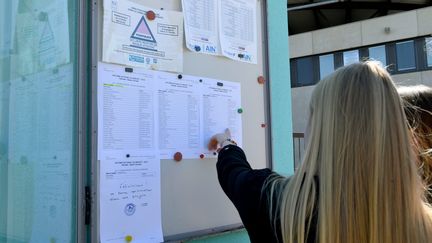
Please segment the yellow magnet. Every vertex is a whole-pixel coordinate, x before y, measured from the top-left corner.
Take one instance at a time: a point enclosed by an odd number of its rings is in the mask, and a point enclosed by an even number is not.
[[[126,243],[128,243],[132,242],[133,238],[131,235],[127,235],[125,238]]]

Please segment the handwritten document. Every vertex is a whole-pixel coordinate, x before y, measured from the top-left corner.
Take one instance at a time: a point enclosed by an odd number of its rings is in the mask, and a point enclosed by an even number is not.
[[[161,214],[160,163],[157,153],[145,153],[137,151],[129,157],[125,157],[124,154],[116,152],[105,154],[100,161],[101,166],[100,181],[101,188],[100,193],[100,228],[101,242],[125,243],[129,238],[134,242],[152,243],[159,242],[163,242]]]

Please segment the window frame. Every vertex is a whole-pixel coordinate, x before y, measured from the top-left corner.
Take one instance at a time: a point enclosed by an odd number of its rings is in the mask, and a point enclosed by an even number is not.
[[[351,49],[342,51],[342,60],[343,66],[349,65],[353,63],[345,64],[345,57],[344,55],[345,53],[357,51],[357,53],[358,57],[357,62],[360,62],[362,60],[361,57],[360,48],[355,48],[357,49]]]
[[[407,40],[401,40],[394,42],[395,52],[395,68],[396,66],[395,74],[400,74],[414,72],[419,70],[419,64],[417,60],[418,59],[417,54],[416,47],[416,43],[415,39],[409,39]],[[399,70],[399,66],[397,52],[397,46],[398,44],[409,43],[407,42],[411,42],[413,43],[414,59],[414,68]]]
[[[426,36],[421,36],[393,41],[388,42],[376,43],[372,45],[368,45],[355,48],[346,49],[300,57],[292,58],[290,60],[292,88],[315,85],[321,78],[320,75],[320,66],[319,57],[331,54],[333,54],[334,70],[344,66],[343,53],[349,51],[357,50],[359,54],[359,61],[363,61],[370,58],[369,48],[380,46],[384,46],[385,48],[386,65],[385,66],[388,72],[392,75],[404,74],[408,73],[432,70],[432,66],[428,66],[427,59],[426,38],[430,38],[432,42],[432,36],[428,35]],[[414,54],[415,68],[404,70],[398,70],[399,66],[397,60],[397,53],[396,44],[401,43],[408,42],[412,40],[414,47]],[[312,84],[304,85],[300,85],[298,81],[297,59],[311,57],[313,60],[313,75],[316,81]]]
[[[324,78],[326,76],[322,77],[321,76],[321,67],[320,58],[321,56],[325,56],[332,55],[333,63],[333,72],[337,69],[336,66],[335,57],[335,53],[331,52],[329,53],[324,53],[316,55],[317,57],[317,64],[316,66],[318,78],[318,82]]]
[[[318,56],[314,55],[312,56],[306,56],[300,57],[293,59],[292,58],[290,62],[291,74],[291,87],[294,88],[308,86],[312,86],[316,84],[319,80],[319,68],[318,70],[319,63]],[[299,71],[298,60],[301,59],[305,59],[307,58],[311,58],[312,66],[312,83],[305,84],[301,84],[298,77],[299,75]]]
[[[373,48],[379,47],[383,46],[384,48],[386,63],[385,64],[383,63],[385,68],[386,66],[387,68],[389,61],[389,60],[387,48],[387,44],[385,43],[382,44],[374,45],[366,47],[367,51],[367,57],[370,61],[371,56],[370,58],[370,49]],[[379,61],[378,59],[377,61]]]
[[[422,50],[423,54],[424,66],[424,70],[432,70],[432,35],[430,36],[426,36],[422,38],[421,37],[422,43],[420,45],[419,49]],[[431,63],[430,67],[428,64],[427,53],[428,52],[426,43],[426,39],[429,39],[431,42],[431,47],[430,51],[431,55]]]

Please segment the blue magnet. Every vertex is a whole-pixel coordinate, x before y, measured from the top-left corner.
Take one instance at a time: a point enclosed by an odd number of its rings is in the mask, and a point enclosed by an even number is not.
[[[201,50],[200,46],[195,45],[197,46],[194,47],[195,51],[199,52]]]

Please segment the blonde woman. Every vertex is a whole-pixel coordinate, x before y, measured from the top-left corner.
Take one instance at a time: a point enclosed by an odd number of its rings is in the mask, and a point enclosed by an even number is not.
[[[221,148],[217,165],[219,181],[224,191],[237,208],[252,242],[327,243],[427,243],[432,242],[432,211],[424,201],[422,183],[414,162],[415,158],[410,144],[409,131],[399,95],[388,73],[374,61],[354,64],[339,69],[318,83],[311,98],[308,142],[303,162],[293,176],[288,178],[276,174],[267,169],[261,170],[253,170],[248,163],[242,150],[232,142],[228,133],[215,135],[213,139]],[[216,149],[215,143],[210,142],[209,149]]]

